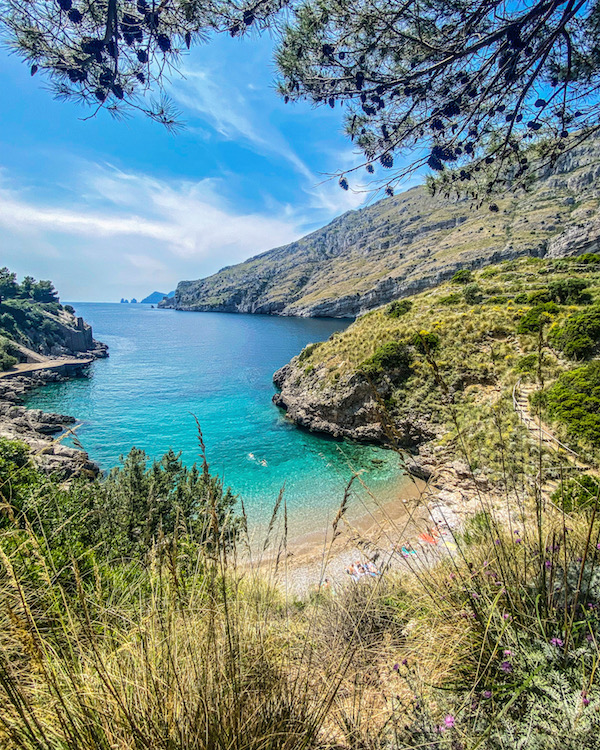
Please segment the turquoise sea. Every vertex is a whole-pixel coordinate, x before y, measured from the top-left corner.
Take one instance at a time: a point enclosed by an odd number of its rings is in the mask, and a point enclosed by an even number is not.
[[[364,480],[381,500],[393,498],[401,471],[398,455],[383,449],[332,440],[297,429],[271,401],[274,390],[272,374],[308,343],[323,340],[347,326],[350,321],[210,313],[190,313],[155,309],[142,304],[73,303],[78,313],[93,326],[95,338],[109,344],[110,358],[94,362],[87,377],[40,388],[28,398],[28,406],[70,414],[82,421],[78,435],[89,455],[107,471],[134,445],[145,450],[150,457],[159,457],[170,448],[181,451],[185,461],[191,464],[199,458],[194,414],[201,423],[212,472],[220,472],[226,484],[243,497],[251,520],[260,526],[268,520],[274,503],[283,485],[293,533],[315,530],[335,515],[353,469],[362,471]],[[361,489],[353,500],[355,514],[363,512],[368,493]]]

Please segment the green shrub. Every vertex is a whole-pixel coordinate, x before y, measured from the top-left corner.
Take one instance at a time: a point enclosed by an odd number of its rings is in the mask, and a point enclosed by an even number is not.
[[[459,304],[463,301],[463,297],[459,292],[455,292],[440,298],[439,297],[438,303],[444,305],[450,306],[451,305]]]
[[[518,372],[523,373],[531,373],[536,371],[538,366],[538,357],[536,353],[532,353],[521,357],[517,362],[516,368]]]
[[[407,299],[392,301],[385,309],[385,315],[391,318],[398,318],[407,313],[412,307],[412,302]]]
[[[591,295],[585,291],[589,285],[587,281],[576,277],[556,280],[548,284],[548,290],[551,300],[561,304],[588,304],[591,300]]]
[[[0,371],[6,371],[12,368],[17,362],[17,358],[4,352],[0,352]]]
[[[64,310],[73,315],[75,314],[75,310],[72,305],[67,304],[65,305],[64,306]]]
[[[580,438],[592,446],[600,446],[600,361],[595,361],[589,364],[561,374],[557,381],[545,392],[545,398],[548,411],[550,417],[565,425],[569,434],[576,438]]]
[[[587,310],[574,314],[567,319],[563,326],[553,332],[551,336],[552,342],[568,356],[573,359],[585,359],[593,355],[597,350],[600,343],[600,305],[595,305]]]
[[[0,337],[0,371],[4,371],[8,370],[15,365],[18,361],[16,357],[12,355],[12,349],[7,339],[3,337]]]
[[[412,373],[411,365],[412,363],[412,357],[409,349],[406,343],[394,342],[388,342],[377,349],[373,355],[362,363],[360,367],[363,372],[369,377],[376,378],[385,373],[389,375],[393,381],[405,381]]]
[[[0,314],[0,330],[4,331],[10,334],[14,333],[16,328],[16,324],[13,317],[10,313],[6,312]]]
[[[520,293],[514,297],[514,302],[517,304],[526,304],[529,300],[529,295],[526,293],[522,292]]]
[[[542,326],[548,323],[552,320],[552,316],[559,312],[558,306],[553,301],[536,305],[523,315],[517,327],[517,332],[521,334],[539,331]]]
[[[467,304],[476,304],[481,302],[483,298],[482,290],[477,283],[470,283],[465,286],[463,291],[463,295],[464,299]]]
[[[582,475],[579,477],[570,479],[557,489],[552,495],[552,499],[558,506],[563,508],[568,513],[575,511],[588,511],[597,506],[600,495],[600,480],[590,475]]]
[[[576,262],[581,263],[587,265],[596,265],[600,264],[600,254],[594,253],[585,253],[575,258]]]
[[[307,345],[300,353],[298,357],[299,362],[302,362],[309,358],[313,352],[320,346],[322,342],[316,342]]]
[[[521,297],[525,297],[526,302],[533,305],[542,303],[546,303],[554,301],[549,289],[548,288],[537,290],[527,295],[518,295]]]
[[[457,284],[466,284],[472,281],[473,277],[472,271],[468,269],[461,269],[454,274],[451,279],[451,282]]]

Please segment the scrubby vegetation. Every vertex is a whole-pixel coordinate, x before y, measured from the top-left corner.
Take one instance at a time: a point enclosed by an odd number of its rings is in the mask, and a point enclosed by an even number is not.
[[[502,263],[480,271],[459,272],[450,282],[410,298],[410,307],[399,317],[390,317],[389,307],[362,315],[350,328],[324,343],[305,360],[323,382],[340,381],[368,365],[377,369],[377,383],[394,420],[422,417],[441,426],[443,444],[455,449],[459,422],[475,466],[495,472],[499,470],[496,457],[503,433],[509,430],[516,440],[521,430],[512,402],[512,388],[520,377],[550,387],[559,375],[576,367],[578,359],[593,356],[600,341],[600,267],[589,259],[575,257],[556,261],[528,258]],[[404,377],[387,379],[381,354],[388,346],[401,347],[410,354],[411,364]],[[558,408],[550,408],[551,400],[537,400],[545,420],[553,424],[561,437],[567,437]],[[578,448],[591,458],[599,449],[592,432],[577,430]],[[564,381],[562,388],[569,388],[572,381]]]
[[[299,598],[285,590],[286,524],[281,503],[276,505],[261,553],[280,550],[269,565],[239,559],[246,544],[245,520],[234,517],[231,497],[207,469],[185,471],[174,454],[148,466],[142,453],[134,450],[106,481],[79,480],[66,487],[37,473],[24,446],[3,440],[0,445],[0,745],[7,750],[120,750],[167,747],[171,750],[349,748],[455,750],[459,748],[573,750],[593,747],[600,725],[600,680],[597,667],[600,630],[600,526],[587,505],[568,520],[521,489],[506,489],[512,515],[503,518],[482,497],[482,509],[455,538],[456,554],[441,558],[430,567],[410,564],[403,572],[393,565],[384,576],[341,587],[324,586]]]
[[[543,393],[539,401],[547,410],[550,417],[564,425],[571,439],[580,440],[585,443],[596,446],[600,446],[600,362],[596,361],[587,365],[562,373],[554,384]]]

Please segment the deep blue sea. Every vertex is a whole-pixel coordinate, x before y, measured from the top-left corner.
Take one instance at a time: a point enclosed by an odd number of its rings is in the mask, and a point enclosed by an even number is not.
[[[94,362],[87,377],[44,387],[29,396],[28,406],[74,415],[83,423],[77,434],[88,453],[103,469],[110,470],[133,445],[145,450],[151,458],[159,457],[170,448],[180,452],[189,465],[198,459],[198,445],[194,414],[201,423],[211,470],[220,473],[229,487],[242,496],[252,521],[262,526],[267,519],[283,484],[294,532],[314,530],[335,515],[353,468],[362,471],[364,480],[378,497],[390,500],[399,482],[400,460],[392,451],[331,440],[297,429],[272,402],[272,374],[310,342],[320,341],[348,325],[349,321],[211,313],[192,313],[155,309],[143,304],[74,303],[77,313],[92,325],[95,338],[109,344],[110,358]],[[368,495],[354,498],[357,515]]]

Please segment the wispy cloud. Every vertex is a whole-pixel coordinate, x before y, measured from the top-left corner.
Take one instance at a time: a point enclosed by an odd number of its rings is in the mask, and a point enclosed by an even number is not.
[[[39,205],[20,196],[18,192],[5,187],[0,188],[0,226],[13,231],[30,233],[34,230],[87,237],[136,237],[160,242],[163,250],[180,257],[200,259],[223,256],[224,252],[240,260],[248,254],[290,241],[301,231],[297,222],[288,215],[283,218],[257,213],[239,213],[217,193],[218,181],[208,179],[197,182],[185,181],[161,181],[143,174],[127,173],[113,169],[97,167],[86,171],[88,205],[71,207]]]
[[[252,104],[231,81],[220,80],[218,74],[205,70],[198,71],[186,70],[183,78],[172,84],[171,93],[175,100],[189,113],[195,113],[208,122],[220,136],[230,140],[241,141],[250,146],[259,153],[277,155],[291,164],[296,171],[308,180],[315,180],[315,176],[306,164],[297,154],[277,129],[270,126],[264,112],[256,111]]]
[[[240,211],[219,193],[222,186],[218,180],[205,179],[197,182],[182,180],[163,181],[142,173],[124,172],[108,166],[87,165],[86,169],[73,180],[81,185],[82,203],[77,205],[42,205],[29,193],[7,184],[6,174],[0,184],[0,225],[5,237],[12,238],[11,247],[23,249],[30,256],[42,247],[46,248],[44,255],[70,261],[65,279],[61,279],[61,264],[57,263],[52,274],[61,288],[69,290],[76,281],[85,286],[86,278],[100,288],[109,289],[134,277],[136,284],[146,284],[154,279],[170,286],[183,278],[198,278],[275,246],[286,244],[302,234],[301,218],[285,207],[273,208],[266,213]]]

